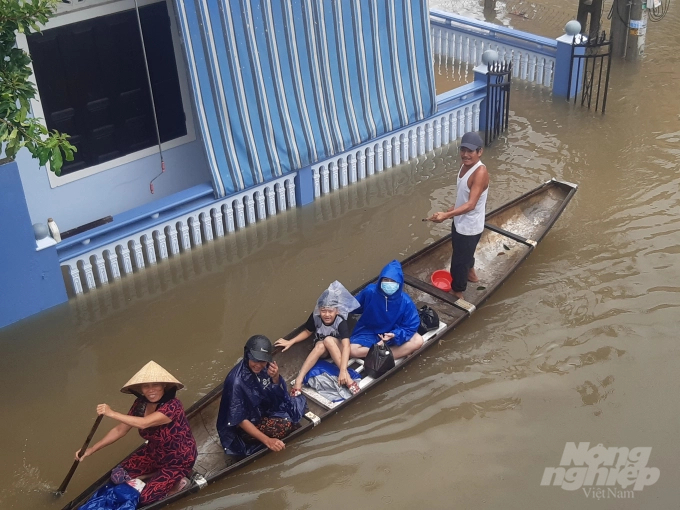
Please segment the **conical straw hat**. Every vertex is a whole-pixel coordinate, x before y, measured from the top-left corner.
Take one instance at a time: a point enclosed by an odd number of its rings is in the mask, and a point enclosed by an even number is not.
[[[146,383],[166,383],[175,385],[178,390],[180,390],[185,386],[175,378],[166,370],[154,361],[150,361],[140,370],[121,388],[120,392],[131,394],[130,387]]]

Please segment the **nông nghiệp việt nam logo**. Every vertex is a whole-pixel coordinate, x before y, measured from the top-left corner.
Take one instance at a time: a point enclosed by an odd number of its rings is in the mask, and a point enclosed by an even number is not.
[[[577,445],[572,442],[566,442],[559,467],[546,467],[541,481],[542,486],[560,486],[563,490],[575,491],[582,488],[586,497],[601,498],[634,498],[636,491],[641,491],[647,486],[653,485],[660,478],[660,469],[653,467],[647,467],[651,454],[652,447],[637,447],[630,449],[626,447],[605,447],[601,444],[590,448],[590,443],[582,442]]]

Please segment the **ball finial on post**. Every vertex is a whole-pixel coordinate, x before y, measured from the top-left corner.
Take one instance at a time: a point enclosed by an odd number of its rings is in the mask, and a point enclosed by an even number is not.
[[[34,236],[36,240],[40,240],[45,238],[49,235],[49,231],[47,226],[45,224],[41,223],[35,223],[34,225],[33,223]]]
[[[575,36],[581,32],[581,25],[578,21],[574,20],[571,20],[566,24],[564,29],[566,34],[570,36]]]
[[[497,51],[493,50],[487,50],[483,52],[481,59],[483,64],[487,66],[496,62],[499,60],[499,56]]]

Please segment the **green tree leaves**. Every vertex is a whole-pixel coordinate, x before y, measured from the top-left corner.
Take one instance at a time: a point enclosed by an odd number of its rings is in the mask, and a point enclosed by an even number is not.
[[[68,142],[69,136],[54,130],[50,133],[40,119],[30,115],[30,100],[36,96],[35,86],[31,80],[30,57],[22,50],[16,46],[16,32],[27,34],[40,31],[40,24],[44,25],[55,10],[59,0],[0,0],[0,144],[7,158],[14,158],[18,151],[24,147],[39,161],[41,166],[50,163],[50,168],[56,175],[60,175],[64,161],[72,161],[76,148]]]

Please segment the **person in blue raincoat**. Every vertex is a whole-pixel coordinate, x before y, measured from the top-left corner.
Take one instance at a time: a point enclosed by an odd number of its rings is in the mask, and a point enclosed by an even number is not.
[[[365,357],[370,347],[374,344],[381,341],[389,346],[395,359],[405,357],[419,349],[423,344],[423,339],[417,332],[420,323],[420,319],[417,308],[411,299],[403,290],[404,278],[401,264],[394,259],[382,269],[377,283],[368,285],[356,297],[362,307],[352,312],[361,314],[350,339],[350,353],[352,357]]]
[[[262,335],[255,335],[248,340],[244,349],[244,357],[229,373],[226,377],[216,426],[222,446],[227,454],[241,456],[250,455],[265,446],[274,451],[282,451],[286,445],[280,440],[293,431],[304,414],[306,403],[304,395],[292,397],[288,393],[285,381],[279,374],[278,367],[272,356],[273,347],[269,339]]]

